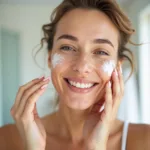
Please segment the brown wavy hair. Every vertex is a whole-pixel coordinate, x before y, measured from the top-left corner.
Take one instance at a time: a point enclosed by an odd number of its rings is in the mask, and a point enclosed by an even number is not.
[[[42,49],[45,42],[47,45],[47,50],[50,51],[52,50],[53,46],[53,42],[59,20],[68,12],[74,9],[79,8],[86,9],[88,10],[95,9],[104,13],[108,16],[117,28],[119,32],[119,37],[118,58],[120,60],[125,60],[129,61],[131,67],[131,71],[129,77],[131,76],[134,70],[134,59],[132,51],[125,46],[129,43],[135,45],[135,44],[130,41],[130,38],[131,36],[135,31],[132,27],[129,19],[126,14],[122,11],[120,7],[115,0],[63,0],[63,2],[55,8],[51,15],[50,22],[51,23],[45,24],[42,27],[42,28],[44,35],[44,36],[41,40],[41,46],[39,50],[38,51]]]

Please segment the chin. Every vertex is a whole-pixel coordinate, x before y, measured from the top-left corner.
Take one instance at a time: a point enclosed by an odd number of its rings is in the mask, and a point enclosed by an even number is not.
[[[72,108],[70,109],[81,110],[85,110],[91,107],[95,102],[95,100],[87,98],[88,97],[83,98],[82,99],[80,98],[64,98],[65,101],[62,103],[66,103],[64,104],[68,106],[66,107]]]

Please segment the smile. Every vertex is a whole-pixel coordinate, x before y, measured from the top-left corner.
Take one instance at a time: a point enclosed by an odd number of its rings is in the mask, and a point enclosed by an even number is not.
[[[94,82],[91,83],[87,81],[80,80],[80,83],[79,80],[71,80],[67,78],[64,78],[65,81],[70,89],[74,92],[81,93],[85,93],[89,92],[97,85],[99,84],[97,83],[92,83]]]

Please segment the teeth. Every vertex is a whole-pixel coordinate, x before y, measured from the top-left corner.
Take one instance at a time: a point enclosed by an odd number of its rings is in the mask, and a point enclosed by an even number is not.
[[[77,83],[73,81],[70,81],[68,80],[71,85],[76,87],[79,88],[89,88],[93,86],[94,84],[89,83],[87,84],[77,82]]]

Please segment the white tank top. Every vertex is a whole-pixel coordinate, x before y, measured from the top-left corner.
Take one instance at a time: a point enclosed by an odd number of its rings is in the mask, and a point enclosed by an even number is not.
[[[122,136],[122,145],[121,150],[126,150],[126,148],[127,136],[129,123],[128,121],[125,121],[124,124]]]

